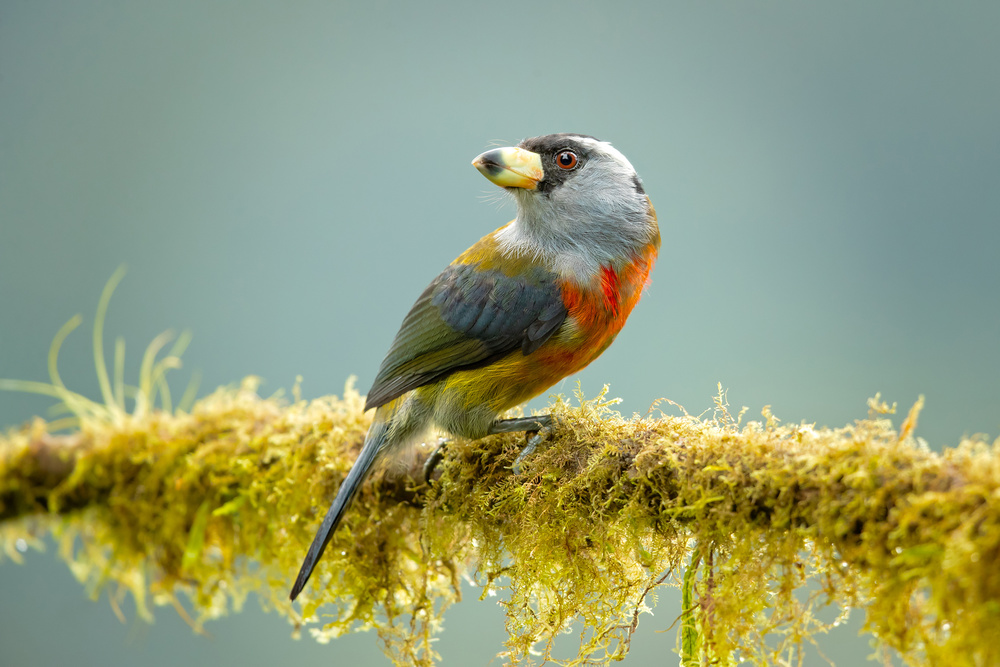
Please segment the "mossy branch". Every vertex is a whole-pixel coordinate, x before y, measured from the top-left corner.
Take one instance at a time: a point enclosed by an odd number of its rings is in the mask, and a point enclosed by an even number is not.
[[[361,446],[368,423],[359,394],[290,403],[258,397],[252,379],[238,389],[221,390],[196,403],[189,413],[147,412],[139,417],[87,421],[71,436],[50,436],[42,420],[0,438],[0,532],[5,552],[17,557],[16,540],[55,529],[75,573],[96,591],[111,581],[134,595],[144,616],[148,592],[161,604],[186,594],[196,623],[241,606],[250,590],[299,626],[326,622],[311,632],[321,639],[374,626],[396,662],[430,662],[443,610],[459,597],[459,578],[471,573],[487,592],[506,588],[510,660],[554,659],[551,639],[575,622],[581,631],[578,660],[603,660],[624,655],[637,620],[658,585],[679,584],[696,551],[686,592],[695,603],[684,616],[682,651],[691,664],[740,656],[770,663],[835,622],[818,620],[823,605],[865,609],[866,629],[913,664],[996,664],[1000,659],[1000,446],[972,439],[936,455],[912,440],[915,410],[898,433],[878,413],[839,430],[754,421],[741,426],[719,398],[715,419],[681,416],[623,419],[600,398],[572,407],[560,400],[551,407],[559,423],[552,438],[516,475],[509,469],[524,437],[499,436],[451,445],[430,486],[413,470],[377,476],[364,487],[297,608],[287,602],[287,590],[317,523]]]
[[[140,616],[150,617],[149,602],[172,605],[195,626],[241,606],[250,592],[322,641],[354,630],[375,628],[394,663],[433,664],[433,641],[447,607],[459,598],[461,577],[481,584],[484,596],[506,591],[507,661],[578,664],[622,658],[641,617],[665,584],[682,588],[684,606],[676,649],[684,665],[803,663],[802,646],[860,607],[884,657],[896,650],[909,664],[1000,665],[1000,443],[973,438],[935,455],[913,437],[922,399],[895,432],[885,414],[893,410],[875,397],[868,418],[838,430],[780,424],[766,408],[763,423],[731,416],[721,387],[713,417],[673,416],[622,419],[603,395],[572,407],[560,398],[551,407],[557,423],[551,438],[515,475],[510,467],[524,441],[514,434],[451,444],[430,485],[415,459],[364,485],[296,607],[286,594],[320,518],[356,456],[370,422],[350,382],[343,396],[288,403],[259,397],[254,377],[195,402],[193,382],[174,411],[165,377],[191,338],[183,333],[163,359],[155,359],[172,334],[157,336],[144,355],[137,386],[124,384],[124,341],[116,340],[113,374],[103,364],[103,319],[121,268],[102,292],[93,333],[102,404],[66,389],[57,371],[59,346],[82,319],[74,316],[57,334],[49,352],[49,383],[0,379],[0,388],[54,396],[73,416],[34,423],[0,436],[0,552],[17,561],[49,531],[59,539],[61,555],[96,597],[110,583],[113,609],[131,592]],[[554,657],[554,637],[580,628],[578,651],[563,660]]]

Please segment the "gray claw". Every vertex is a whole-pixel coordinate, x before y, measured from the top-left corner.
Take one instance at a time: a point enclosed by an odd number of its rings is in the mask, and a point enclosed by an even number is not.
[[[539,430],[531,433],[526,445],[517,456],[511,467],[514,474],[519,475],[522,471],[522,465],[525,459],[534,452],[539,444],[551,435],[552,429],[550,425],[545,425]]]
[[[449,444],[448,440],[441,438],[437,446],[424,463],[423,468],[424,481],[429,485],[431,482],[431,476],[436,468],[444,458],[444,454]]]

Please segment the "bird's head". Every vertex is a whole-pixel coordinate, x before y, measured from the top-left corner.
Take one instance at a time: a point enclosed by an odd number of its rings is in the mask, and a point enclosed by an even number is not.
[[[625,156],[610,144],[585,135],[573,134],[551,134],[523,140],[518,146],[493,149],[478,156],[472,163],[487,178],[513,195],[517,203],[518,217],[500,237],[505,247],[511,250],[532,252],[557,258],[569,253],[575,257],[574,264],[582,262],[594,268],[606,263],[625,259],[652,243],[660,243],[655,213],[635,170]]]

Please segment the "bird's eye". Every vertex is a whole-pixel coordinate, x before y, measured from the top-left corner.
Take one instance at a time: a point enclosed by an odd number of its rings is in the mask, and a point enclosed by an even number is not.
[[[573,169],[578,164],[578,158],[576,154],[569,150],[560,151],[556,156],[556,162],[559,167],[565,170]]]

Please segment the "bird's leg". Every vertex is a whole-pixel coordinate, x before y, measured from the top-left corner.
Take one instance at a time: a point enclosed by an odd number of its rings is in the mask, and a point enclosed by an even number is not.
[[[520,474],[523,461],[536,450],[537,446],[550,435],[553,422],[552,417],[547,415],[516,418],[495,421],[490,428],[489,434],[525,431],[527,439],[527,444],[517,457],[512,465],[512,471],[516,474]]]
[[[489,428],[487,435],[506,433],[526,432],[527,444],[517,457],[512,467],[515,474],[519,474],[524,459],[535,451],[538,445],[550,435],[553,422],[552,416],[540,415],[539,416],[525,417],[497,420]],[[450,441],[441,437],[437,446],[432,452],[423,465],[423,473],[425,482],[430,484],[432,474],[443,458]]]
[[[553,421],[552,417],[548,415],[537,415],[539,416],[512,418],[495,421],[490,427],[488,434],[493,434],[517,432],[525,432],[536,433],[552,425]]]
[[[451,442],[445,438],[441,437],[438,441],[438,444],[424,463],[423,468],[424,481],[429,485],[431,482],[431,476],[436,468],[444,458],[445,451]]]

